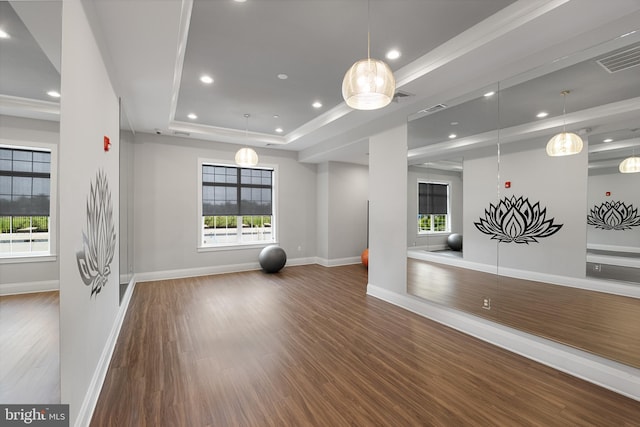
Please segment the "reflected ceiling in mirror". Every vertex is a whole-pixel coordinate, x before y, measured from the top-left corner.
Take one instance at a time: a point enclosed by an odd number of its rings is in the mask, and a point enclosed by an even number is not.
[[[467,158],[491,155],[498,141],[505,153],[531,149],[531,144],[538,144],[541,139],[547,139],[564,128],[593,142],[592,153],[621,150],[637,144],[640,112],[640,30],[555,61],[547,65],[475,92],[466,97],[444,102],[437,108],[426,108],[409,117],[409,164],[417,164],[457,154]],[[563,101],[561,93],[565,90],[572,91],[566,100],[566,115],[563,115]],[[623,156],[622,152],[617,154],[598,154],[601,158]],[[607,146],[599,144],[608,139],[619,142]],[[495,95],[487,98],[483,94],[494,91]],[[619,66],[612,65],[617,58]]]
[[[30,1],[12,2],[0,1],[1,29],[7,33],[9,37],[0,40],[0,52],[2,59],[0,63],[0,114],[52,120],[58,120],[59,110],[59,98],[48,94],[53,91],[60,94],[61,21],[62,1]]]

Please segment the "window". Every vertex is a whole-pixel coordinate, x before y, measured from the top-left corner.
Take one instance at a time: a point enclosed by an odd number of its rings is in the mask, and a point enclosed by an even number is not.
[[[201,191],[200,215],[201,219],[200,247],[210,247],[249,244],[275,241],[274,188],[274,170],[267,168],[243,168],[220,164],[210,164],[202,162],[200,167]]]
[[[52,226],[51,216],[52,163],[52,151],[38,148],[10,146],[0,145],[0,257],[28,256],[33,255],[49,255],[52,241],[50,230]]]
[[[450,232],[449,197],[449,183],[425,182],[418,182],[418,234],[428,233],[445,232]]]

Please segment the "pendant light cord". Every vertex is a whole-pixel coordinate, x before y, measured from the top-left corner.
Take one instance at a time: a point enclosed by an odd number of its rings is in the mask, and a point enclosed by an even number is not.
[[[566,95],[570,93],[570,91],[568,90],[564,90],[561,92],[563,96],[563,133],[566,133]]]
[[[368,41],[367,48],[367,58],[369,59],[371,58],[370,51],[370,0],[367,0],[367,37]]]

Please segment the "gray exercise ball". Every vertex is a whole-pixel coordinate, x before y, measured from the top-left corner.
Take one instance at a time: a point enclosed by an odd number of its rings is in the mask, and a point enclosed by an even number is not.
[[[261,267],[265,272],[270,273],[275,273],[282,269],[285,265],[286,261],[286,254],[284,250],[280,247],[276,245],[269,245],[262,249],[259,255],[259,262]]]
[[[454,233],[449,235],[447,239],[447,243],[450,249],[454,251],[461,251],[462,249],[462,245],[463,239],[461,234]]]

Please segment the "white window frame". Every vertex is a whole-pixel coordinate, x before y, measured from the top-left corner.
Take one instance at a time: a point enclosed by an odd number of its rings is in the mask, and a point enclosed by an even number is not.
[[[57,168],[58,164],[57,149],[57,145],[49,143],[30,141],[19,141],[4,139],[0,138],[0,147],[4,148],[17,149],[40,151],[45,150],[51,152],[50,179],[50,199],[49,232],[49,250],[46,252],[25,252],[6,254],[0,254],[0,264],[11,263],[55,261],[57,257],[56,253],[57,247],[57,231],[58,227],[57,216]]]
[[[197,223],[196,247],[198,252],[247,249],[264,247],[273,244],[278,244],[278,225],[279,221],[277,213],[278,201],[279,174],[277,165],[263,164],[248,169],[266,169],[273,170],[272,181],[272,216],[274,220],[271,225],[271,232],[272,238],[268,240],[245,242],[220,243],[212,245],[204,245],[202,240],[203,220],[202,197],[202,189],[203,185],[202,176],[202,169],[203,165],[211,165],[237,168],[242,169],[237,164],[231,163],[227,160],[223,160],[206,158],[198,158],[197,169]]]
[[[420,236],[430,235],[447,234],[451,234],[451,220],[452,216],[451,207],[451,195],[452,185],[451,181],[441,180],[436,180],[418,179],[416,186],[416,221],[417,235]],[[419,194],[419,188],[421,183],[424,184],[439,184],[447,186],[447,200],[446,229],[443,231],[421,230],[419,223],[420,219],[420,215],[419,211],[420,207]],[[433,230],[434,218],[434,214],[431,214],[431,227]]]

